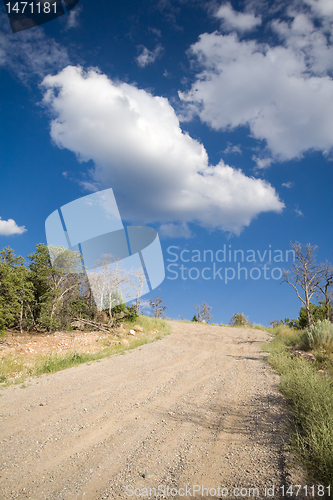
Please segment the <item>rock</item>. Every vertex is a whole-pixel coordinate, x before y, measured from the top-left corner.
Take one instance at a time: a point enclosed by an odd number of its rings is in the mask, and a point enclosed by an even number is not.
[[[122,339],[120,342],[121,345],[124,345],[129,346],[129,341],[125,339]]]
[[[137,325],[136,324],[133,328],[133,330],[137,331],[138,332],[143,332],[144,330],[141,326]]]
[[[316,359],[314,355],[313,354],[298,350],[295,350],[295,356],[300,357],[301,357],[312,362],[316,361]]]
[[[134,330],[130,330],[129,333],[131,335],[135,335],[135,331]]]

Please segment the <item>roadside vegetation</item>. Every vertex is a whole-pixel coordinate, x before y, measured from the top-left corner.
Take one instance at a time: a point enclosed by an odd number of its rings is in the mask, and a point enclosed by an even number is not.
[[[266,329],[275,336],[271,343],[265,345],[263,349],[270,353],[268,360],[274,369],[281,375],[279,387],[282,393],[286,397],[294,427],[292,438],[292,446],[307,468],[313,481],[320,484],[333,485],[333,341],[333,324],[327,320],[319,321],[315,324],[303,330],[297,330],[281,325]]]

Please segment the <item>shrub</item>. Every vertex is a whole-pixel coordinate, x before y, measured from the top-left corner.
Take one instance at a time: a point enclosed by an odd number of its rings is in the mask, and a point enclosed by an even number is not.
[[[330,321],[326,320],[320,321],[320,320],[315,324],[310,326],[307,331],[303,334],[302,339],[303,344],[305,349],[324,349],[333,350],[333,325]]]
[[[234,314],[230,321],[230,326],[244,326],[248,325],[248,321],[244,314],[242,313],[237,313],[235,314]]]

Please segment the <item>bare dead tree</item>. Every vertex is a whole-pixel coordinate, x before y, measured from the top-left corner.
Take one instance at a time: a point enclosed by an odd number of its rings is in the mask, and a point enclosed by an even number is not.
[[[195,304],[194,306],[197,312],[197,316],[196,314],[197,320],[199,322],[208,322],[212,319],[210,311],[211,311],[212,307],[203,302],[201,305]]]
[[[295,253],[296,262],[293,263],[292,272],[284,270],[283,277],[283,281],[291,285],[294,289],[298,297],[304,305],[307,312],[308,326],[314,323],[310,307],[311,298],[314,296],[318,296],[319,286],[323,279],[324,270],[323,265],[317,265],[315,255],[318,246],[313,246],[309,243],[305,245],[303,251],[303,247],[300,243],[296,242],[290,244]]]
[[[162,300],[160,297],[156,297],[150,300],[150,305],[152,306],[154,313],[155,318],[163,317],[164,315],[164,311],[166,308],[166,306],[161,306]]]
[[[90,286],[92,290],[98,310],[101,311],[105,309],[108,309],[110,320],[112,323],[112,308],[121,303],[124,302],[126,286],[128,283],[128,277],[122,268],[119,260],[113,259],[111,255],[103,255],[96,268],[88,274]]]
[[[326,319],[330,320],[330,302],[332,298],[333,278],[333,266],[327,260],[322,266],[321,280],[317,286],[318,295],[322,295],[324,300],[325,308],[325,313]]]
[[[141,297],[143,293],[145,285],[147,284],[145,274],[142,268],[138,269],[132,269],[128,277],[130,286],[135,289],[136,295],[136,307],[135,305],[136,314],[140,314],[140,307]]]

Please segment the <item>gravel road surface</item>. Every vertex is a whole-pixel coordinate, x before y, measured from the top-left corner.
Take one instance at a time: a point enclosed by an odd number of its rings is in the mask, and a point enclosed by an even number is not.
[[[176,322],[171,322],[173,333],[158,341],[101,361],[82,365],[54,374],[32,379],[25,388],[13,386],[3,390],[0,396],[1,432],[0,500],[18,499],[45,500],[90,500],[140,498],[195,498],[199,499],[242,498],[287,498],[281,494],[291,484],[306,484],[300,468],[290,468],[291,458],[285,449],[287,420],[285,403],[277,388],[278,376],[264,360],[260,347],[270,337],[261,331]]]

